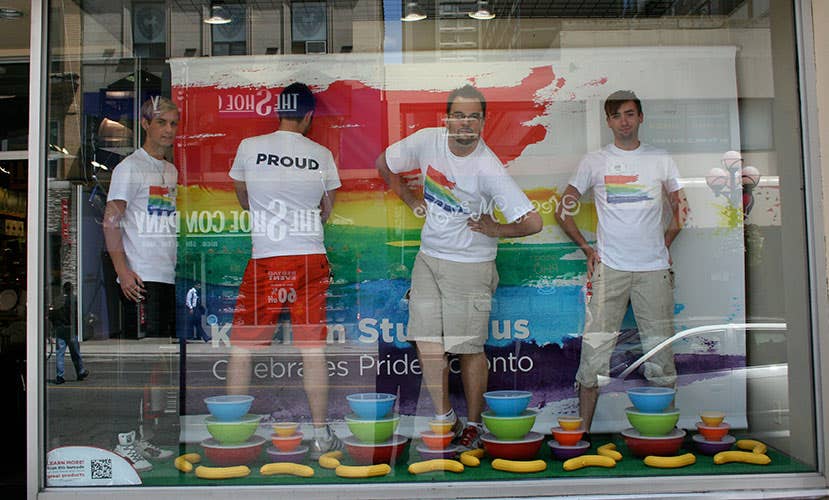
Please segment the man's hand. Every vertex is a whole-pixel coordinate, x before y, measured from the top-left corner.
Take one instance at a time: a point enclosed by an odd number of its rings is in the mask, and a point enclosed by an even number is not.
[[[585,250],[587,258],[587,279],[590,280],[592,279],[593,273],[596,267],[601,261],[601,259],[597,251],[591,247],[588,247],[588,250]]]
[[[146,291],[139,275],[130,269],[126,269],[118,274],[118,278],[121,289],[123,293],[128,299],[137,303],[144,300],[144,294]]]
[[[501,224],[496,221],[490,214],[483,214],[476,218],[469,218],[467,221],[467,226],[473,231],[478,232],[490,237],[500,237],[501,233]]]

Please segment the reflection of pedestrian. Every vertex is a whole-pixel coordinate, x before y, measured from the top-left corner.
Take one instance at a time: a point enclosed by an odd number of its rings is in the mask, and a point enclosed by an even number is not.
[[[436,410],[435,418],[453,422],[458,444],[466,447],[477,447],[482,433],[481,416],[488,379],[488,369],[484,346],[487,339],[492,296],[499,282],[495,262],[499,239],[524,236],[540,232],[543,222],[531,203],[481,137],[485,122],[486,102],[483,95],[474,87],[467,85],[452,92],[448,97],[445,127],[423,129],[392,145],[377,159],[376,166],[384,179],[399,197],[417,214],[425,214],[425,221],[421,234],[421,245],[412,272],[409,311],[408,338],[415,341],[425,383]],[[463,428],[450,403],[448,385],[448,354],[458,354],[468,413],[467,427]],[[400,174],[417,168],[424,177],[423,199],[402,182]],[[492,215],[495,206],[503,213],[507,222],[499,223]]]
[[[607,98],[604,107],[607,125],[613,133],[614,142],[584,157],[566,189],[556,216],[561,227],[585,254],[587,261],[588,294],[580,363],[576,378],[579,389],[580,414],[583,418],[585,429],[590,430],[599,394],[598,375],[608,376],[611,357],[625,313],[630,301],[638,325],[642,348],[646,352],[673,334],[673,276],[669,249],[681,229],[687,214],[687,201],[679,183],[677,166],[666,152],[640,142],[638,133],[644,117],[640,100],[632,91],[617,91]],[[583,194],[592,189],[598,217],[597,241],[595,248],[589,244],[574,221],[574,208]],[[645,364],[645,376],[651,383],[661,386],[673,386],[677,377],[672,351],[664,348]],[[663,212],[666,198],[671,208],[671,225],[663,228]]]
[[[188,291],[186,296],[185,303],[188,311],[186,335],[188,340],[194,340],[201,339],[205,342],[210,342],[211,338],[205,331],[202,325],[202,319],[205,309],[202,303],[199,293],[202,285],[197,281]]]
[[[73,288],[71,282],[64,282],[63,287],[63,304],[61,308],[50,311],[50,318],[55,331],[56,343],[56,375],[55,384],[62,384],[66,381],[64,377],[65,367],[65,354],[68,346],[78,381],[82,381],[89,376],[89,371],[85,369],[75,328],[75,324],[77,309],[77,303],[73,293]]]

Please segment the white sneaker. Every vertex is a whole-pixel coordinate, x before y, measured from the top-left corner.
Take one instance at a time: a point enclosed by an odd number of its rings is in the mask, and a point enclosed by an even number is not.
[[[147,440],[141,439],[134,444],[144,458],[155,460],[164,460],[172,457],[173,451],[161,448]]]
[[[136,446],[135,437],[135,431],[118,434],[118,444],[113,451],[117,454],[127,459],[133,466],[137,472],[146,472],[152,470],[153,467],[151,463],[147,461]]]
[[[344,449],[344,444],[336,435],[330,427],[326,424],[324,437],[318,437],[312,440],[310,447],[310,457],[315,460],[320,458],[324,454],[333,451]]]

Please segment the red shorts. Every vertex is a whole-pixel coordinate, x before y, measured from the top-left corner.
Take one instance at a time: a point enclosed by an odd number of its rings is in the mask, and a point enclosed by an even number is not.
[[[325,344],[327,332],[326,323],[326,295],[330,280],[329,264],[325,254],[281,256],[250,260],[244,274],[235,309],[230,344],[250,349],[270,346],[279,318],[285,310],[290,312],[291,326],[293,344],[298,347],[319,347]]]

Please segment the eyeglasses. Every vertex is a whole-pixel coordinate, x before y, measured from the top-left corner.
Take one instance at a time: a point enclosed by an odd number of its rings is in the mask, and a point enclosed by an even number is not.
[[[479,122],[483,120],[483,115],[480,113],[472,113],[468,115],[461,112],[455,112],[448,115],[449,119],[452,120],[461,121],[467,119],[473,122]]]

